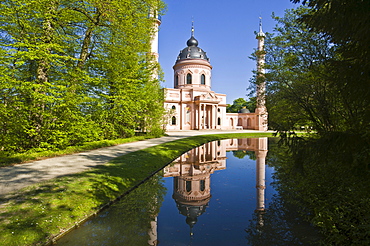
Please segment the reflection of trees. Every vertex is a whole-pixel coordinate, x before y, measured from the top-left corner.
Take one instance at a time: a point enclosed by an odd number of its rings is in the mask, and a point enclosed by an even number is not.
[[[319,139],[300,140],[292,141],[276,148],[270,148],[269,164],[275,167],[277,180],[276,187],[282,197],[286,200],[286,204],[294,204],[300,208],[300,212],[309,221],[320,228],[324,237],[324,245],[370,245],[370,176],[368,168],[370,161],[368,148],[369,145],[358,136],[332,134],[331,136]]]
[[[316,232],[309,223],[305,222],[297,212],[297,208],[291,204],[287,203],[279,196],[275,195],[269,203],[269,208],[264,212],[256,212],[253,217],[246,231],[247,233],[246,239],[248,240],[248,245],[314,245],[314,241],[318,241]]]
[[[163,201],[165,193],[165,190],[162,179],[157,176],[155,176],[135,190],[122,201],[114,205],[114,209],[110,209],[109,215],[111,218],[104,221],[109,221],[110,228],[110,232],[114,231],[115,235],[125,235],[124,241],[125,245],[147,245],[149,238],[148,232],[151,228],[150,227],[151,223],[156,217],[159,212],[159,209]],[[111,240],[116,243],[116,238],[112,235]]]
[[[62,246],[66,241],[73,242],[73,245],[85,245],[88,241],[90,245],[146,245],[150,242],[156,245],[156,226],[155,221],[166,192],[162,179],[156,175],[127,195],[120,201],[114,204],[108,210],[104,211],[88,222],[88,226],[82,226],[78,229],[59,241]]]
[[[246,155],[247,156],[252,160],[256,160],[256,156],[254,151],[240,150],[234,150],[236,151],[231,151],[233,152],[233,156],[239,159],[243,159]]]

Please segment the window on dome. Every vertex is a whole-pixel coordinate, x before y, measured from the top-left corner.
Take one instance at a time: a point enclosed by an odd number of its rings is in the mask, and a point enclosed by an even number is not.
[[[187,74],[187,76],[186,80],[187,84],[192,84],[192,76],[189,72],[189,74]]]
[[[201,77],[201,84],[204,85],[205,85],[205,81],[206,79],[204,74],[202,74]]]
[[[200,191],[204,191],[205,189],[205,180],[200,180]]]
[[[186,181],[186,191],[189,192],[191,191],[191,181]]]

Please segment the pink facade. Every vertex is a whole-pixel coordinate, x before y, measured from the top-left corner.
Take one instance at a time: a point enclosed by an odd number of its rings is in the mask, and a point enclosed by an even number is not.
[[[242,129],[267,130],[266,126],[262,128],[263,122],[267,122],[267,118],[262,118],[259,112],[253,113],[226,113],[226,95],[215,92],[211,90],[212,68],[206,53],[198,46],[198,42],[194,37],[192,31],[192,36],[187,42],[187,47],[181,50],[174,66],[174,89],[165,88],[165,101],[164,106],[167,112],[165,123],[166,131],[215,129],[221,130]]]

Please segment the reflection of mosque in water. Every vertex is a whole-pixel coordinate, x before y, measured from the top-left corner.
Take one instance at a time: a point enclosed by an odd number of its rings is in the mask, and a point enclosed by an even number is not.
[[[247,138],[245,139],[234,139],[222,140],[208,143],[200,147],[194,149],[182,155],[171,164],[164,169],[164,177],[174,177],[173,199],[175,200],[180,213],[186,217],[186,223],[192,228],[197,221],[197,217],[204,213],[211,198],[210,179],[210,175],[216,171],[226,169],[226,152],[238,150],[254,151],[256,156],[256,180],[257,198],[256,211],[264,211],[265,207],[264,201],[265,179],[265,160],[267,152],[267,138]]]

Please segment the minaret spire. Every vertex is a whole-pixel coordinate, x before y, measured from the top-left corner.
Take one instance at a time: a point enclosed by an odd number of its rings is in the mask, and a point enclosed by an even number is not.
[[[259,25],[259,31],[257,35],[257,39],[259,37],[266,37],[266,36],[262,30],[262,18],[260,15],[259,20],[260,18]]]
[[[192,24],[191,33],[191,37],[194,37],[194,21],[192,17]]]

